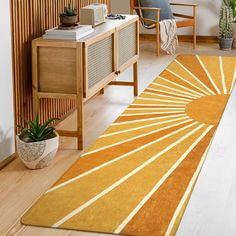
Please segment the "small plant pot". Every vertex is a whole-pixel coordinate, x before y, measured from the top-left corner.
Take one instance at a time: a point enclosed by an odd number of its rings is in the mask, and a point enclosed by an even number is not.
[[[236,48],[236,22],[233,22],[233,39],[234,37],[233,44],[233,48]]]
[[[227,50],[225,51],[230,50],[232,49],[233,38],[219,38],[219,45],[221,50]]]
[[[75,25],[77,21],[77,16],[70,16],[64,15],[60,15],[60,21],[61,25],[66,27],[70,27]]]
[[[38,142],[34,142],[28,143],[25,142],[20,139],[19,135],[16,136],[17,149],[18,155],[21,160],[25,165],[27,168],[32,169],[39,169],[44,168],[50,165],[54,158],[57,152],[59,144],[59,136],[56,132],[56,137],[46,140]]]

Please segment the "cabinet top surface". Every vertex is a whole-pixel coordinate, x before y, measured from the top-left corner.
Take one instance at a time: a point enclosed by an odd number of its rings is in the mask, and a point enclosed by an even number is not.
[[[124,15],[127,17],[123,20],[109,20],[107,19],[105,23],[102,24],[97,26],[94,28],[94,32],[85,37],[81,38],[81,39],[76,41],[70,40],[52,40],[44,39],[41,37],[34,40],[33,41],[37,43],[44,42],[55,42],[53,43],[60,42],[64,42],[73,44],[78,43],[85,43],[106,33],[108,33],[117,29],[119,30],[121,28],[132,23],[133,22],[138,20],[138,16],[134,15]]]

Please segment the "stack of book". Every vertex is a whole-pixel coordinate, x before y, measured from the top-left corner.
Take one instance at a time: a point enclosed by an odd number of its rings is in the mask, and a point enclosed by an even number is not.
[[[58,27],[47,30],[43,36],[44,39],[64,40],[78,40],[94,32],[94,30],[91,25],[79,25],[74,29],[68,29],[70,30],[65,29],[61,29]]]

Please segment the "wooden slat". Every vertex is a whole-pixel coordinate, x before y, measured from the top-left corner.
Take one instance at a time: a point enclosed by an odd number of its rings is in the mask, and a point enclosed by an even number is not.
[[[134,86],[134,82],[120,81],[112,81],[108,84],[110,85],[125,86]]]
[[[174,16],[183,18],[194,19],[194,17],[193,16],[185,15],[186,14],[173,13]]]
[[[13,67],[14,86],[15,104],[15,120],[17,124],[27,125],[27,121],[33,118],[32,97],[32,90],[31,49],[31,44],[32,40],[41,36],[45,30],[54,27],[59,24],[59,13],[63,11],[64,6],[71,2],[73,6],[77,9],[79,8],[95,2],[104,3],[108,4],[108,9],[110,9],[110,0],[35,0],[11,0],[12,35]],[[41,121],[55,116],[60,117],[66,117],[67,114],[76,107],[76,99],[54,99],[48,98],[40,100],[40,111]]]
[[[218,40],[217,36],[197,36],[197,42],[200,43],[217,43],[218,41]],[[148,41],[156,41],[156,35],[152,34],[141,34],[140,37],[141,40]],[[179,35],[178,38],[180,42],[192,42],[193,38],[192,35]]]
[[[189,26],[193,26],[194,24],[194,20],[184,20],[182,21],[178,21],[176,22],[177,28],[180,28]]]
[[[69,137],[77,137],[78,136],[78,132],[76,131],[71,131],[57,130],[57,131],[60,136]]]
[[[179,3],[178,3],[170,3],[170,5],[177,6],[190,7],[195,7],[199,5],[195,4],[191,4]]]

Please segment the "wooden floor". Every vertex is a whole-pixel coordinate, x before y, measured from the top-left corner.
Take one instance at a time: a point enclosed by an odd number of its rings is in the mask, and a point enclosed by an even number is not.
[[[234,221],[236,218],[236,206],[235,202],[236,190],[236,159],[232,159],[232,155],[226,152],[224,144],[219,140],[223,136],[226,141],[226,134],[222,131],[226,130],[230,135],[232,129],[231,125],[232,113],[229,108],[226,117],[225,125],[220,125],[219,132],[219,136],[217,132],[215,145],[213,141],[213,147],[217,153],[228,155],[230,159],[228,165],[224,165],[224,159],[219,158],[217,163],[212,165],[218,169],[222,166],[229,169],[222,169],[219,174],[218,178],[214,179],[210,173],[217,177],[217,172],[211,169],[211,165],[214,160],[215,155],[209,153],[209,160],[207,159],[200,177],[192,196],[177,234],[180,235],[212,236],[221,235],[236,235],[236,225]],[[27,235],[31,236],[72,235],[103,235],[90,233],[23,226],[20,223],[20,218],[29,207],[80,157],[81,152],[76,150],[76,140],[72,138],[61,138],[60,143],[60,149],[53,164],[46,169],[33,171],[27,170],[24,166],[18,159],[14,161],[0,172],[0,235]],[[108,86],[105,90],[105,94],[95,97],[86,103],[85,110],[85,150],[89,147],[134,99],[132,95],[132,88]],[[156,57],[154,51],[154,43],[150,42],[141,42],[141,56],[139,62],[139,92],[143,91],[146,86],[168,65],[175,56],[164,55]],[[187,43],[182,43],[178,49],[178,53],[193,54],[216,55],[236,55],[236,51],[226,52],[219,51],[217,45],[213,44],[209,45],[205,44],[198,45],[197,50],[192,50],[191,45]],[[64,128],[73,130],[76,118],[74,113],[60,124],[60,129]],[[128,70],[121,76],[121,80],[132,80],[132,71]],[[236,90],[231,99],[232,106],[234,105],[236,112]],[[231,231],[223,228],[230,221]],[[236,128],[235,133],[231,140],[230,145],[234,147],[232,140],[236,140]],[[219,188],[219,186],[225,186],[226,195]],[[221,183],[217,183],[210,185],[215,180]],[[232,215],[226,215],[227,211]],[[222,228],[221,232],[217,227]],[[218,204],[224,204],[219,207]],[[214,212],[218,213],[217,217]],[[225,126],[224,130],[221,126]]]

